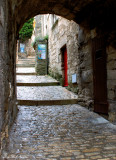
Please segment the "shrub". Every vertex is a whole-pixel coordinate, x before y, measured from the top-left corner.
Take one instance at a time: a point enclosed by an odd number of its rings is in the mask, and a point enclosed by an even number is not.
[[[24,42],[26,40],[31,38],[33,31],[34,27],[33,29],[33,24],[34,18],[29,19],[25,24],[24,22],[24,24],[20,31],[19,32],[19,39]]]

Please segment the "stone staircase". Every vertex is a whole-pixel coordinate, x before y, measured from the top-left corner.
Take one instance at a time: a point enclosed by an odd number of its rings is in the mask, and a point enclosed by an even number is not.
[[[17,71],[16,69],[17,75],[17,99],[18,105],[34,106],[38,106],[42,105],[46,106],[53,105],[61,105],[76,104],[77,102],[77,95],[69,91],[65,88],[61,86],[59,86],[59,82],[47,75],[43,76],[40,76],[36,75],[35,68],[33,67],[29,67],[30,64],[32,64],[34,58],[32,59],[27,58],[29,59],[25,60],[27,59],[23,59],[19,60],[18,64],[22,65],[20,66],[17,65]]]
[[[23,67],[17,66],[16,73],[16,75],[21,75],[19,76],[24,75],[36,75],[35,68],[36,67],[25,67],[27,66]]]
[[[19,57],[18,62],[16,66],[19,67],[24,67],[22,68],[27,67],[35,67],[35,57],[33,56],[29,56],[31,57],[23,58],[24,59],[20,58]]]

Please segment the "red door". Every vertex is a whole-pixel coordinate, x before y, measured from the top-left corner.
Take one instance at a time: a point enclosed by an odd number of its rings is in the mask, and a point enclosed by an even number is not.
[[[68,68],[67,61],[67,49],[65,47],[64,54],[64,85],[65,87],[68,86],[68,77],[67,72]]]

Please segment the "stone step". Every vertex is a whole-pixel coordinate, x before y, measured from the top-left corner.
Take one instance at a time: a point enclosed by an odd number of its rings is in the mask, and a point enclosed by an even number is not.
[[[23,63],[19,64],[15,64],[18,66],[25,66],[30,65],[28,66],[33,65],[35,66],[35,63],[26,63],[22,64]]]
[[[47,102],[47,104],[50,103],[50,105],[53,101],[53,105],[55,102],[55,104],[59,104],[59,103],[64,104],[73,104],[77,102],[78,96],[75,94],[69,91],[65,88],[60,86],[32,86],[34,87],[30,86],[17,86],[17,98],[18,102],[23,103],[28,103],[28,101],[33,104],[38,104],[40,102],[42,104],[44,104],[44,100],[46,105]],[[57,102],[58,100],[58,103]]]
[[[35,60],[35,58],[27,58],[25,59],[18,59],[18,61],[22,61],[31,60]]]
[[[35,67],[35,64],[28,65],[24,65],[20,64],[22,65],[19,64],[15,66],[17,67],[26,68],[24,67],[30,68]]]
[[[27,82],[27,85],[33,83],[39,84],[37,83],[42,84],[40,86],[44,84],[46,84],[46,86],[48,82],[48,86],[50,84],[54,84],[52,85],[57,84],[59,84],[59,82],[51,77],[47,75],[45,76],[30,75],[18,75],[16,76],[17,82],[18,83],[25,83],[25,86]]]
[[[37,73],[16,73],[16,75],[28,75],[26,76],[33,75],[37,75]]]
[[[18,105],[34,106],[43,106],[44,105],[45,106],[58,105],[62,105],[77,104],[78,102],[78,100],[76,99],[68,99],[64,100],[66,99],[56,100],[22,100],[18,99],[17,101]]]
[[[18,62],[22,62],[31,61],[35,61],[35,59],[18,59]]]
[[[24,63],[29,62],[35,62],[35,60],[19,60],[17,64],[23,62],[23,63],[26,62]]]
[[[29,58],[25,58],[21,59],[22,58],[18,59],[18,61],[16,65],[18,67],[35,67],[35,57],[27,57]]]
[[[17,86],[58,86],[59,84],[59,82],[50,82],[46,83],[16,83]]]
[[[22,73],[37,73],[35,71],[35,67],[28,67],[30,68],[26,67],[22,68],[24,67],[18,67],[16,68],[16,72],[17,74]]]
[[[23,64],[31,63],[35,63],[35,61],[20,61],[16,64],[20,64],[25,63]]]
[[[33,57],[29,57],[21,58],[19,56],[18,60],[22,60],[31,59],[35,59],[35,56],[31,56]]]
[[[30,60],[28,61],[35,60],[35,58],[28,58],[26,59],[18,59],[18,61],[27,61]]]
[[[20,62],[18,63],[16,64],[18,65],[35,65],[35,62]]]
[[[23,65],[21,66],[25,65],[24,66],[30,65],[34,65],[35,67],[35,63],[19,63],[15,65],[19,66]]]
[[[35,61],[35,59],[18,59],[18,62],[22,62],[31,61]]]
[[[31,67],[29,66],[34,67],[35,67],[35,64],[31,64],[27,63],[29,64],[19,64],[15,66],[20,67],[21,66],[22,67],[26,67],[24,66],[29,67],[27,66]]]

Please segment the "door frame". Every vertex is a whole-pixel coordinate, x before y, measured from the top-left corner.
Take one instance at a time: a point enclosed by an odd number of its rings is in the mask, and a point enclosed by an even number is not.
[[[106,65],[107,63],[106,59],[107,61],[106,48],[106,42],[105,37],[94,37],[96,38],[92,39],[91,43],[92,49],[92,55],[93,71],[93,88],[94,104],[94,112],[106,114],[108,114],[108,106],[107,89],[107,72]],[[104,95],[102,95],[104,98],[101,97],[101,99],[97,96],[98,92],[100,92],[101,87],[97,84],[98,80],[97,82],[98,75],[96,70],[99,69],[95,67],[97,67],[97,62],[98,64],[97,60],[100,60],[100,59],[96,59],[100,57],[103,62],[103,80],[104,84],[103,82]],[[100,53],[101,54],[101,58],[100,56]]]
[[[61,48],[61,64],[62,72],[63,82],[63,86],[66,87],[68,86],[68,55],[67,54],[67,58],[66,62],[67,64],[65,64],[64,59],[65,50],[67,53],[67,49],[66,44]],[[66,71],[65,73],[65,65],[67,65]],[[65,77],[66,72],[67,72],[67,77]],[[67,82],[65,85],[66,80]]]

